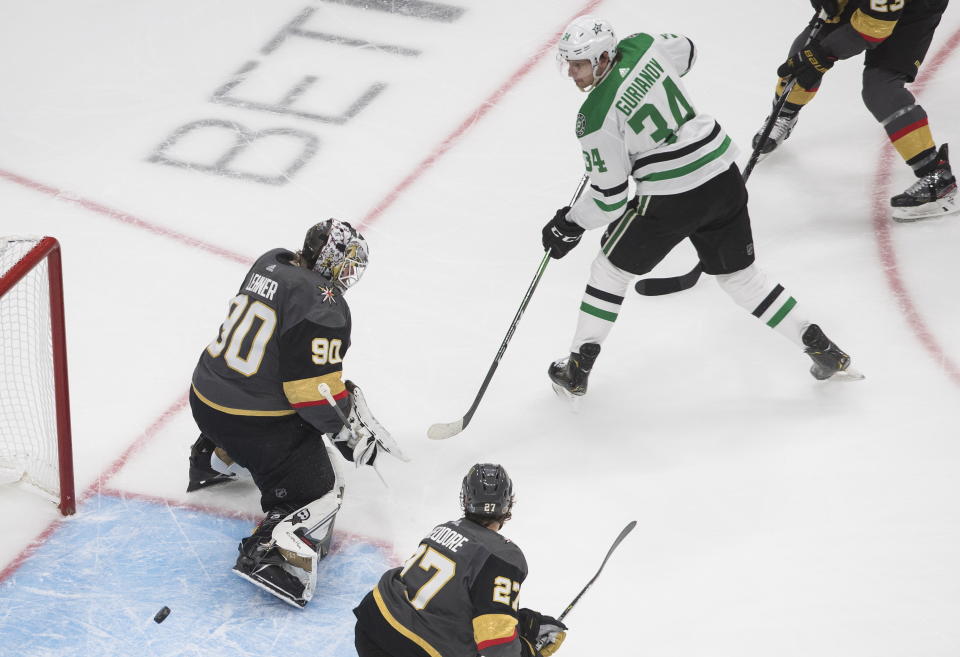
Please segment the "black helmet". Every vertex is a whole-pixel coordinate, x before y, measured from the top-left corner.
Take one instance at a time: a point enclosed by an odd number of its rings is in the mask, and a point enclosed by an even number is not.
[[[512,505],[514,500],[512,481],[503,467],[497,464],[484,463],[473,465],[463,480],[461,494],[461,505],[465,515],[504,521],[509,519]]]

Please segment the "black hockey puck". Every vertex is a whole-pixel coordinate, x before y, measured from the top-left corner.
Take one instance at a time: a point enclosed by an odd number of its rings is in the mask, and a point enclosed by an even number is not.
[[[170,613],[170,608],[164,605],[156,614],[153,620],[158,624],[164,621]]]

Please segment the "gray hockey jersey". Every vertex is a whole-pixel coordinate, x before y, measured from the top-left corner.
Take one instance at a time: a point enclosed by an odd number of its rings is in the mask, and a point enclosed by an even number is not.
[[[393,657],[474,657],[479,654],[498,657],[519,657],[523,652],[517,626],[520,588],[527,574],[527,565],[521,549],[500,534],[466,519],[445,522],[434,528],[403,567],[387,571],[372,592],[367,595],[355,611],[360,628]]]
[[[345,413],[349,412],[349,396],[342,379],[342,364],[350,345],[351,321],[350,310],[342,294],[330,281],[313,271],[291,264],[294,254],[286,249],[274,249],[259,257],[244,278],[237,295],[230,300],[228,314],[216,337],[202,353],[192,377],[193,389],[199,399],[216,410],[233,415],[276,417],[298,413],[321,432],[336,432],[343,426],[336,413],[318,391],[318,384],[326,383]]]

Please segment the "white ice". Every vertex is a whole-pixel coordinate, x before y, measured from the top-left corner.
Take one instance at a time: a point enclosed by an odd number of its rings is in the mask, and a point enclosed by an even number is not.
[[[272,247],[296,248],[307,226],[330,215],[361,222],[372,249],[370,269],[349,297],[356,327],[345,374],[362,384],[375,414],[395,435],[413,462],[381,461],[389,490],[368,470],[351,472],[338,530],[388,541],[402,559],[433,524],[456,516],[459,479],[477,460],[502,462],[515,480],[519,503],[505,533],[522,546],[531,565],[521,604],[557,614],[592,575],[613,537],[631,519],[639,523],[574,613],[562,655],[954,657],[960,649],[960,484],[958,281],[960,217],[902,226],[874,218],[874,208],[913,179],[895,154],[888,186],[876,180],[887,139],[859,99],[860,60],[838,63],[782,152],[760,164],[748,184],[758,261],[852,357],[868,379],[856,384],[817,383],[807,374],[808,358],[729,301],[709,277],[688,293],[654,299],[630,297],[600,357],[580,413],[572,414],[550,392],[545,368],[567,350],[598,232],[564,260],[551,262],[470,427],[448,442],[427,441],[427,426],[461,417],[473,398],[542,255],[539,228],[572,193],[583,168],[572,128],[581,95],[555,71],[551,54],[533,60],[571,17],[590,9],[610,19],[622,36],[635,31],[685,33],[699,45],[699,61],[685,81],[697,108],[718,118],[746,154],[773,96],[773,72],[811,11],[807,2],[482,1],[448,24],[320,1],[144,2],[35,0],[4,5],[0,25],[0,233],[52,234],[63,243],[77,489],[88,493],[133,444],[138,446],[104,485],[123,491],[255,514],[256,496],[214,489],[186,497],[186,454],[197,432],[183,402],[195,360],[216,331],[249,260]],[[271,185],[148,162],[155,148],[180,126],[199,120],[234,121],[252,130],[283,128],[309,132],[320,140],[316,155],[284,185]],[[949,8],[927,56],[951,52],[919,94],[938,142],[960,142],[957,44],[960,14]],[[210,98],[250,61],[258,65],[231,94],[263,104],[277,103],[304,75],[318,80],[294,105],[306,112],[337,115],[376,81],[388,87],[343,126],[214,102]],[[0,569],[11,563],[57,516],[49,502],[7,486],[0,491]],[[419,49],[416,57],[293,36],[268,55],[260,50],[308,6],[312,30]],[[181,155],[216,159],[230,140],[183,142]],[[282,169],[291,152],[277,146],[237,165]],[[686,244],[656,269],[658,276],[685,272],[694,262]],[[184,242],[188,237],[240,255],[232,259]]]

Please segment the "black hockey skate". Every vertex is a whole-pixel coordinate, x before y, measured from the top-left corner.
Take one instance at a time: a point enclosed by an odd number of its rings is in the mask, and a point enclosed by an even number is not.
[[[760,154],[759,161],[779,147],[790,135],[799,118],[799,112],[795,112],[791,114],[781,111],[780,115],[775,119],[773,127],[767,139],[760,149]],[[753,148],[756,149],[762,136],[763,130],[763,126],[754,136],[752,143]],[[765,127],[769,118],[769,114],[762,125]]]
[[[595,343],[585,343],[580,348],[579,353],[571,353],[569,357],[553,362],[548,369],[548,374],[553,384],[554,391],[559,395],[570,397],[576,397],[583,396],[587,391],[589,374],[600,351],[600,345]]]
[[[266,518],[259,524],[252,535],[241,540],[238,549],[240,553],[233,570],[236,574],[290,604],[302,609],[308,601],[304,596],[304,585],[301,580],[285,569],[286,562],[272,538],[273,529],[288,515],[289,511],[283,510],[273,510],[268,513]]]
[[[903,193],[891,198],[891,205],[893,209],[893,219],[898,222],[910,222],[947,215],[959,210],[956,197],[957,187],[956,180],[950,168],[947,144],[943,144],[938,151],[935,168],[920,178]]]
[[[804,352],[814,361],[809,373],[817,380],[826,380],[840,374],[849,379],[861,379],[865,377],[857,371],[850,369],[850,357],[835,344],[827,338],[818,325],[812,324],[807,327],[802,336],[802,341],[805,346]]]
[[[202,433],[192,446],[189,461],[189,480],[186,492],[192,492],[196,490],[218,484],[237,480],[237,475],[218,472],[211,467],[211,456],[216,448],[215,444]]]

